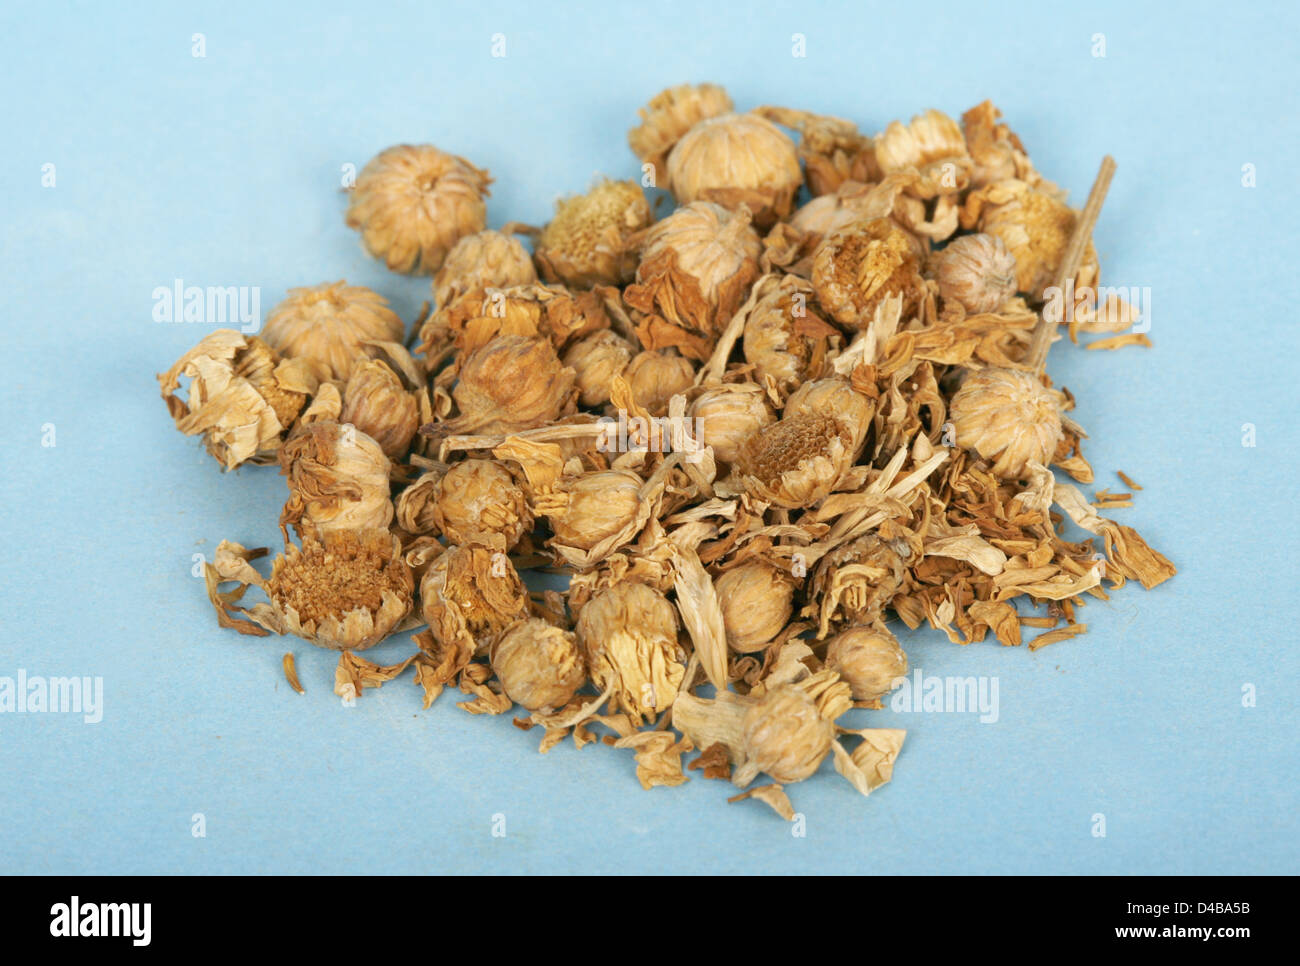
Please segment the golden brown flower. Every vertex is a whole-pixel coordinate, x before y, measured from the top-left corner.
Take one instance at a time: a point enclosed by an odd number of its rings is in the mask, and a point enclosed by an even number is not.
[[[420,425],[420,409],[415,394],[407,389],[400,377],[384,361],[373,360],[357,364],[342,393],[343,407],[338,421],[349,423],[378,443],[385,454],[392,460],[400,460],[409,452],[411,441]]]
[[[450,542],[460,545],[478,545],[501,551],[510,551],[532,527],[533,519],[523,491],[511,473],[501,462],[483,459],[468,459],[449,468],[436,485],[431,515],[434,523]]]
[[[599,284],[622,286],[633,279],[639,258],[632,237],[652,223],[651,211],[643,191],[634,181],[603,180],[586,194],[558,201],[555,218],[545,226],[537,241],[536,260],[546,280],[586,289]]]
[[[346,217],[347,226],[361,231],[363,244],[371,255],[383,259],[391,270],[407,273],[433,274],[441,267],[450,249],[463,237],[484,230],[486,211],[484,197],[492,180],[489,174],[460,157],[448,154],[430,145],[399,145],[386,149],[366,164],[356,179]]]
[[[461,417],[453,421],[455,432],[473,432],[486,435],[505,435],[540,426],[555,420],[573,403],[575,372],[561,364],[550,341],[546,338],[501,334],[471,353],[464,363],[452,393]]]
[[[564,365],[575,371],[580,402],[586,407],[599,407],[610,401],[611,383],[615,376],[621,376],[637,351],[631,343],[611,330],[605,329],[593,333],[574,343],[565,353],[563,359]]]
[[[721,607],[728,647],[740,654],[763,650],[785,627],[793,611],[793,598],[796,582],[789,574],[761,560],[749,560],[726,571],[715,582],[715,588]]]
[[[742,732],[747,767],[734,779],[739,783],[746,784],[754,772],[762,771],[781,784],[802,781],[813,774],[830,751],[835,732],[833,722],[822,715],[814,698],[796,685],[782,684],[762,695],[744,714]]]
[[[690,389],[694,383],[695,369],[690,361],[672,350],[657,351],[648,350],[640,353],[633,358],[623,374],[637,403],[655,416],[666,415],[670,398]]]
[[[445,647],[460,646],[483,651],[505,630],[530,615],[528,592],[506,553],[482,547],[452,547],[448,548],[430,564],[420,583],[420,611],[435,641]]]
[[[874,173],[875,167],[872,138],[862,134],[853,122],[839,118],[777,107],[761,107],[752,112],[782,126],[798,130],[801,136],[797,154],[804,163],[806,181],[811,195],[820,196],[835,192],[848,180],[858,176],[858,169],[864,168],[863,162],[869,157],[870,163],[864,166]]]
[[[404,334],[404,325],[382,296],[363,286],[349,286],[344,282],[291,289],[287,297],[271,311],[260,336],[285,357],[311,359],[324,367],[323,377],[342,381],[348,378],[356,362],[369,358],[366,341],[402,342]]]
[[[287,477],[290,495],[281,515],[281,529],[291,523],[300,535],[338,530],[386,529],[392,521],[394,512],[389,482],[391,463],[377,442],[351,425],[323,420],[304,426],[282,445],[279,455],[282,473]]]
[[[674,146],[667,160],[668,183],[664,186],[683,204],[698,201],[710,201],[732,210],[744,206],[748,208],[756,225],[766,227],[789,214],[802,179],[796,148],[792,140],[771,122],[754,114],[725,114],[698,122]]]
[[[816,303],[816,294],[811,283],[792,275],[785,275],[777,285],[769,285],[749,310],[745,321],[742,345],[745,360],[754,366],[760,379],[771,377],[780,391],[790,391],[808,376],[811,369],[819,369],[824,361],[827,349],[839,343],[839,332],[826,321]]]
[[[854,389],[850,380],[839,377],[831,377],[803,383],[788,399],[783,414],[783,419],[815,414],[833,418],[850,433],[850,451],[853,461],[861,454],[876,408],[870,398]]]
[[[894,120],[875,141],[875,157],[883,174],[915,173],[919,179],[908,188],[909,192],[922,199],[930,199],[939,195],[956,194],[968,187],[973,164],[967,152],[964,136],[957,123],[941,112],[931,109],[913,119],[906,125]]]
[[[833,625],[871,624],[879,619],[900,588],[905,574],[904,558],[897,546],[872,532],[830,552],[818,564],[812,579],[813,599],[819,601],[820,617],[818,637],[825,637]]]
[[[443,310],[464,296],[473,295],[481,298],[487,289],[502,289],[535,283],[538,278],[533,262],[527,250],[515,236],[494,230],[483,230],[459,239],[451,249],[433,279],[432,286],[436,307]]]
[[[271,605],[266,611],[258,607],[251,616],[278,633],[297,635],[319,646],[336,650],[362,650],[380,643],[412,610],[413,578],[402,558],[399,540],[385,530],[338,530],[305,536],[301,550],[292,544],[275,561],[265,589]]]
[[[531,618],[515,624],[501,635],[490,647],[490,663],[507,696],[516,703],[531,711],[550,713],[565,706],[586,681],[586,670],[584,657],[575,635],[540,618]]]
[[[969,374],[952,399],[950,417],[958,446],[972,450],[993,463],[992,472],[1001,478],[1018,479],[1029,473],[1029,463],[1048,465],[1063,437],[1059,396],[1043,385],[1035,375],[1026,371],[989,368]]]
[[[1035,185],[1042,180],[1034,168],[1018,136],[1005,124],[1000,122],[1001,112],[987,100],[963,113],[962,120],[963,132],[973,164],[970,186],[977,188],[1009,179],[1019,179]]]
[[[914,238],[887,217],[864,222],[857,222],[826,237],[814,258],[813,281],[820,304],[835,320],[852,329],[867,328],[886,297],[902,296],[904,317],[917,305],[924,291],[924,283],[920,275],[920,247]]]
[[[819,413],[784,417],[753,436],[742,446],[736,468],[742,485],[752,496],[777,506],[794,509],[812,506],[830,493],[853,461],[853,431],[835,417]]]
[[[873,703],[898,686],[900,679],[907,674],[908,663],[906,654],[894,635],[882,626],[859,626],[848,627],[831,639],[826,650],[826,666],[836,671],[851,686],[854,700]]]
[[[575,626],[576,635],[584,649],[593,682],[601,691],[612,690],[611,704],[639,720],[658,714],[672,705],[685,673],[686,655],[677,642],[678,619],[674,607],[662,594],[643,584],[626,581],[597,593],[582,609]]]
[[[716,337],[744,301],[759,272],[760,241],[745,210],[733,212],[710,202],[696,202],[683,206],[648,230],[635,282],[624,291],[625,302],[643,315],[636,331],[645,348],[676,348],[692,359],[707,359]]]
[[[633,152],[640,160],[653,166],[656,179],[666,186],[667,180],[666,159],[675,144],[700,121],[730,112],[734,106],[724,88],[713,84],[690,85],[685,84],[666,89],[655,96],[646,107],[639,110],[642,123],[628,132],[628,142]]]
[[[976,227],[979,231],[999,237],[1015,260],[1017,290],[1036,300],[1044,300],[1044,288],[1052,284],[1075,224],[1077,213],[1059,197],[1041,186],[1035,187],[1023,181],[1010,180],[997,183],[971,193],[962,211],[962,227]],[[1089,241],[1077,278],[1077,286],[1092,286],[1099,272],[1095,248]]]
[[[423,474],[403,490],[394,501],[396,522],[399,528],[409,534],[419,536],[435,533],[438,529],[434,512],[440,482],[445,469],[432,470]]]
[[[548,515],[557,543],[580,550],[590,550],[634,523],[641,505],[640,492],[643,482],[637,474],[629,470],[606,470],[580,476],[561,485],[559,491],[563,508]]]
[[[196,347],[185,353],[167,373],[158,376],[162,395],[178,429],[187,435],[201,435],[208,452],[229,471],[245,462],[266,463],[274,461],[282,439],[319,383],[315,367],[305,360],[282,360],[275,350],[256,337],[246,337],[233,330],[225,329],[208,334]],[[182,400],[174,394],[184,376],[191,380],[186,400]]]
[[[969,314],[993,313],[1016,293],[1016,281],[1015,260],[1001,239],[994,235],[974,234],[955,239],[938,254],[936,274],[940,295],[946,300],[950,299],[962,305]]]
[[[763,391],[759,386],[745,383],[723,384],[706,390],[692,401],[688,414],[695,420],[696,438],[703,445],[712,447],[717,460],[726,463],[735,463],[744,442],[775,421],[775,417]]]

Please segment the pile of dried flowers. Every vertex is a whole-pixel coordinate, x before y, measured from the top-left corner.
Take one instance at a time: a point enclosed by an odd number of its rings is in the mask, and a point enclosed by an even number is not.
[[[560,203],[549,225],[485,229],[488,172],[430,146],[394,146],[374,158],[356,180],[345,220],[394,271],[432,274],[433,301],[410,332],[378,293],[342,282],[293,290],[257,336],[215,331],[158,379],[178,429],[201,438],[223,467],[277,462],[289,486],[280,522],[286,546],[266,576],[249,563],[266,552],[223,541],[206,573],[219,623],[249,635],[291,634],[341,652],[335,692],[353,697],[412,668],[427,708],[447,685],[460,689],[471,714],[522,710],[519,727],[543,729],[543,752],[565,738],[633,749],[644,787],[684,783],[683,753],[700,753],[688,767],[747,788],[762,772],[773,782],[744,792],[792,816],[784,785],[810,777],[826,759],[864,795],[890,779],[905,732],[838,725],[850,708],[877,708],[907,670],[907,656],[886,622],[929,623],[957,643],[995,639],[1034,648],[1081,633],[1079,607],[1132,579],[1153,588],[1175,571],[1130,528],[1098,515],[1097,507],[1130,505],[1131,492],[1089,499],[1051,471],[1092,483],[1071,398],[1041,371],[1055,332],[1109,333],[1105,348],[1138,342],[1129,305],[1095,296],[1099,265],[1089,239],[1114,165],[1107,159],[1085,210],[1071,208],[987,101],[955,120],[933,110],[870,137],[845,120],[771,106],[738,114],[722,87],[682,85],[655,96],[627,137],[649,184],[669,190],[679,206],[657,222],[639,182],[606,180]],[[382,667],[357,655],[395,632],[420,629],[408,660]],[[568,574],[567,592],[529,590],[521,571]],[[1064,539],[1065,518],[1102,541]],[[1072,305],[1052,304],[1052,283],[1074,293]],[[250,585],[267,600],[241,603]]]

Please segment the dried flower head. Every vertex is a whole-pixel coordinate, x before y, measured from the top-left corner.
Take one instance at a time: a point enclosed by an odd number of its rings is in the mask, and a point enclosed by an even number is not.
[[[396,525],[405,533],[420,536],[436,533],[438,528],[434,512],[440,482],[446,468],[441,468],[424,473],[400,493],[394,501]]]
[[[347,226],[361,231],[363,244],[371,255],[383,259],[391,270],[406,273],[434,274],[441,267],[449,251],[461,238],[484,230],[486,214],[485,197],[492,179],[489,174],[460,157],[446,153],[430,145],[398,145],[385,150],[366,164],[356,179],[346,217]]]
[[[300,534],[341,530],[386,529],[392,521],[394,512],[390,488],[390,461],[377,442],[350,424],[323,420],[304,426],[282,445],[279,457],[282,472],[287,478],[290,495],[281,516],[281,529],[291,523]]]
[[[557,419],[574,400],[574,371],[561,364],[550,341],[542,337],[503,335],[496,337],[469,355],[462,367],[452,395],[461,415],[454,423],[455,432],[474,432],[486,435],[509,434],[540,426]]]
[[[871,399],[855,389],[847,378],[830,377],[803,383],[788,399],[783,414],[783,419],[815,414],[834,418],[850,433],[852,457],[855,461],[861,453],[875,413],[875,406]]]
[[[431,283],[436,306],[440,309],[450,306],[462,297],[472,295],[481,298],[487,289],[502,289],[535,283],[538,278],[531,256],[517,237],[501,231],[485,230],[460,238],[450,250]]]
[[[690,416],[696,420],[697,438],[702,445],[711,446],[717,460],[728,464],[737,461],[743,443],[775,421],[775,416],[764,392],[759,386],[745,383],[735,383],[712,387],[699,394],[692,402],[689,411]]]
[[[792,140],[771,122],[754,114],[725,114],[698,122],[674,146],[667,160],[668,183],[664,186],[683,204],[695,201],[709,201],[733,210],[743,205],[753,214],[755,224],[764,228],[789,215],[802,179],[796,148]]]
[[[742,724],[742,733],[747,766],[735,776],[736,783],[746,783],[760,770],[782,784],[802,781],[813,774],[830,751],[835,732],[833,722],[822,715],[816,700],[797,685],[782,684],[762,695],[745,713]]]
[[[506,553],[482,547],[453,547],[448,548],[430,564],[420,583],[420,602],[421,614],[435,640],[444,647],[460,646],[484,651],[504,630],[530,615],[528,593]]]
[[[167,373],[158,376],[162,395],[178,429],[187,435],[201,435],[208,452],[229,471],[245,462],[266,463],[274,461],[282,439],[319,383],[315,368],[306,360],[282,360],[275,350],[256,337],[246,337],[231,329],[216,330],[183,356]],[[183,377],[191,380],[185,401],[175,395]]]
[[[549,713],[566,705],[586,680],[586,667],[582,651],[574,634],[539,618],[531,618],[513,625],[492,644],[489,652],[491,667],[506,694],[511,700],[529,710]]]
[[[734,106],[724,88],[713,84],[690,85],[685,84],[666,89],[655,96],[646,107],[639,110],[642,123],[628,132],[628,142],[633,152],[640,160],[653,166],[657,181],[667,185],[666,159],[675,144],[700,121],[730,112]]]
[[[715,588],[721,607],[728,647],[740,654],[762,650],[786,627],[793,610],[793,598],[796,582],[788,573],[760,560],[750,560],[725,571],[715,582]]]
[[[717,335],[748,296],[749,289],[759,274],[758,260],[762,246],[747,210],[733,212],[710,202],[696,202],[683,206],[648,230],[635,282],[623,292],[626,303],[644,315],[637,333],[646,348],[676,347],[690,358],[707,359]]]
[[[1035,299],[1042,299],[1045,288],[1053,282],[1076,221],[1077,213],[1059,197],[1042,186],[1036,187],[1022,181],[1012,180],[997,183],[971,193],[962,211],[962,227],[977,227],[979,231],[999,237],[1015,260],[1017,290]],[[1089,241],[1077,278],[1078,286],[1094,285],[1098,275],[1096,249]]]
[[[385,530],[337,530],[304,537],[302,548],[290,545],[275,561],[265,588],[271,607],[253,615],[279,634],[291,633],[324,648],[339,650],[362,650],[375,645],[391,633],[412,609],[413,578],[402,558],[399,540]]]
[[[818,637],[825,637],[832,626],[871,624],[879,619],[898,591],[905,576],[905,561],[899,547],[872,532],[832,551],[819,562],[812,580],[812,598],[818,604],[809,610],[820,610]]]
[[[826,666],[838,672],[841,678],[850,684],[854,700],[873,703],[898,686],[900,679],[907,674],[908,663],[906,654],[895,636],[882,626],[859,626],[845,629],[830,640],[826,653]]]
[[[787,274],[778,284],[769,286],[751,307],[745,320],[742,347],[745,360],[754,366],[760,379],[771,378],[781,391],[789,391],[822,366],[828,349],[839,342],[839,332],[827,323],[816,303],[816,295],[811,283]]]
[[[555,218],[542,230],[537,242],[536,259],[543,276],[549,281],[584,288],[600,284],[622,286],[633,279],[639,258],[632,237],[652,223],[651,209],[643,191],[636,182],[603,180],[587,194],[558,201]]]
[[[955,121],[937,110],[932,109],[912,119],[907,126],[895,120],[875,139],[875,157],[883,174],[915,173],[920,179],[908,189],[919,198],[928,199],[945,194],[955,194],[968,187],[972,165],[962,131]]]
[[[973,164],[971,186],[977,188],[1009,179],[1018,179],[1035,185],[1043,180],[1035,170],[1018,136],[1005,124],[1000,122],[1001,112],[987,100],[963,113],[962,120],[963,132]]]
[[[602,692],[611,690],[613,704],[638,720],[658,714],[672,705],[685,673],[686,655],[677,642],[678,618],[673,605],[659,592],[643,584],[626,581],[599,592],[582,608],[575,626],[576,635],[584,649],[593,682]]]
[[[817,251],[813,267],[813,281],[820,304],[835,320],[854,330],[867,327],[886,298],[902,296],[904,316],[918,303],[925,285],[920,275],[921,248],[913,237],[888,218],[877,218],[870,221],[855,223],[828,236]]]
[[[832,491],[840,478],[853,463],[853,431],[835,417],[819,413],[809,413],[783,418],[748,439],[741,448],[736,467],[741,483],[752,496],[777,506],[794,509],[812,506]]]
[[[754,113],[782,126],[798,130],[801,136],[797,154],[804,164],[806,181],[811,195],[818,196],[834,193],[846,181],[859,176],[859,170],[865,169],[875,174],[873,139],[861,133],[853,122],[835,117],[776,107],[760,107]]]
[[[391,310],[383,297],[363,286],[349,286],[344,280],[330,284],[291,289],[286,298],[271,311],[260,334],[262,338],[285,357],[310,359],[323,367],[323,377],[343,381],[347,380],[357,362],[371,357],[366,346],[367,341],[402,342],[405,328],[400,318]]]
[[[357,364],[342,393],[343,408],[338,421],[349,423],[378,443],[385,454],[392,460],[400,460],[408,453],[411,441],[420,425],[420,409],[415,393],[408,390],[402,380],[386,363],[375,359]]]
[[[694,384],[695,370],[691,362],[672,350],[657,351],[648,349],[635,356],[622,375],[630,387],[634,399],[655,417],[667,414],[668,404],[673,396],[685,392]]]
[[[938,254],[936,274],[940,294],[944,299],[956,301],[970,314],[990,313],[995,311],[1016,293],[1016,262],[1000,237],[986,234],[974,234],[955,239]]]
[[[1030,464],[1048,465],[1063,437],[1059,397],[1029,371],[988,368],[968,375],[952,399],[950,415],[957,445],[972,450],[993,463],[992,471],[997,476],[1009,479],[1023,478],[1029,471]]]
[[[532,527],[533,519],[523,490],[505,465],[497,461],[482,459],[468,459],[449,468],[435,486],[431,514],[434,524],[449,541],[458,545],[478,545],[501,551],[510,551]]]
[[[591,550],[607,539],[623,531],[637,519],[641,506],[640,492],[643,482],[637,474],[629,470],[612,469],[583,475],[563,483],[558,492],[559,508],[547,514],[557,543],[580,550]]]
[[[591,334],[574,343],[564,354],[563,364],[574,370],[581,405],[589,407],[598,407],[610,402],[611,383],[615,377],[622,375],[636,353],[636,349],[629,341],[610,330],[606,329]]]

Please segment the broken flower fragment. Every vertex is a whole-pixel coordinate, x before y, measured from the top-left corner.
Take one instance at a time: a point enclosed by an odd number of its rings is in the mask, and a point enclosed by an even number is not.
[[[245,462],[263,463],[274,462],[282,439],[319,383],[316,368],[304,360],[283,360],[269,345],[255,337],[246,337],[232,329],[214,331],[180,359],[167,373],[158,376],[163,397],[178,429],[187,435],[201,435],[208,452],[229,471]],[[176,394],[182,378],[191,379],[186,400],[181,400]]]

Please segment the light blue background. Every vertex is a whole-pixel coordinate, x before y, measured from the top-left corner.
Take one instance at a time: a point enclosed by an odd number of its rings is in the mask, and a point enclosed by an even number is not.
[[[1085,11],[1000,3],[555,5],[422,3],[398,5],[218,3],[180,12],[169,4],[7,4],[0,16],[3,374],[0,391],[4,557],[0,572],[0,674],[97,675],[105,679],[105,720],[92,726],[71,715],[0,715],[0,868],[9,872],[1082,872],[1295,872],[1297,868],[1296,402],[1297,18],[1292,5],[1090,3]],[[597,746],[535,754],[539,734],[459,711],[450,692],[426,713],[410,680],[392,683],[346,710],[330,692],[336,656],[294,639],[251,640],[217,628],[190,560],[223,539],[273,546],[284,484],[272,468],[223,475],[196,443],[174,432],[153,380],[211,327],[153,323],[151,291],[181,277],[188,285],[260,285],[264,312],[292,286],[342,278],[378,288],[409,321],[429,282],[392,276],[365,255],[342,220],[341,168],[398,141],[431,141],[492,169],[491,223],[545,221],[555,197],[584,188],[598,172],[627,177],[638,170],[623,140],[637,108],[665,85],[706,78],[726,85],[742,109],[773,102],[850,117],[868,131],[933,106],[955,115],[988,96],[1004,110],[1042,171],[1083,199],[1103,152],[1120,164],[1096,237],[1106,282],[1152,288],[1154,349],[1091,354],[1057,345],[1051,372],[1076,393],[1099,489],[1121,468],[1145,486],[1132,509],[1113,512],[1174,560],[1182,573],[1151,594],[1135,586],[1085,608],[1090,634],[1034,653],[986,644],[957,648],[932,631],[906,637],[913,664],[932,674],[997,676],[1001,720],[981,725],[972,715],[856,713],[860,722],[910,729],[893,784],[864,801],[829,768],[791,792],[808,825],[803,839],[760,804],[726,805],[729,785],[697,778],[679,789],[640,790],[631,754]],[[280,673],[283,652],[294,650],[308,695],[294,695]],[[397,638],[367,656],[398,660],[410,645]],[[790,57],[793,33],[806,34],[807,58]],[[56,164],[57,187],[40,186],[44,163]],[[193,33],[206,35],[206,58],[191,57]],[[507,57],[489,56],[496,32],[506,35]],[[1241,186],[1245,163],[1256,165],[1258,188]],[[44,423],[56,425],[57,447],[41,447]],[[1243,708],[1242,685],[1255,685],[1259,706]],[[206,816],[207,838],[190,836],[195,813]],[[1106,58],[1092,57],[1093,33],[1105,33]],[[1244,423],[1256,426],[1257,447],[1242,446]],[[506,837],[490,834],[495,813],[506,815]],[[1105,814],[1107,837],[1092,836],[1094,814]]]

